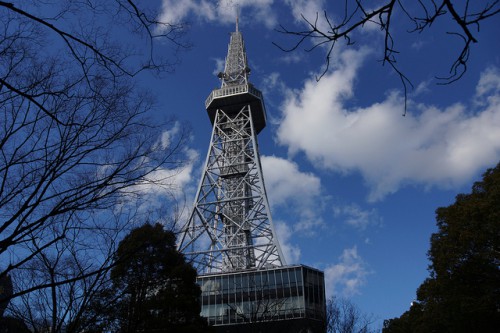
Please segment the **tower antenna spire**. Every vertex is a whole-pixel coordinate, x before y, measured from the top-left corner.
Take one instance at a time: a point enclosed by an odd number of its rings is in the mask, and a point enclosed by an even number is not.
[[[239,32],[239,15],[240,9],[238,4],[237,3],[235,7],[236,13],[236,27],[235,31],[238,32]]]
[[[236,32],[240,31],[238,29],[240,14],[240,8],[237,4],[236,7]]]

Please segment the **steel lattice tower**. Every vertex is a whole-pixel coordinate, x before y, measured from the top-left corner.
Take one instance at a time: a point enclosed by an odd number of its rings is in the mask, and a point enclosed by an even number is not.
[[[197,269],[201,273],[225,272],[276,267],[286,265],[274,231],[262,171],[258,149],[257,134],[266,126],[266,116],[262,93],[249,83],[248,78],[250,74],[242,34],[238,31],[238,20],[236,20],[236,31],[231,33],[224,72],[218,75],[222,83],[220,89],[213,90],[206,100],[205,104],[213,129],[205,165],[193,208],[187,222],[181,230],[178,248]]]

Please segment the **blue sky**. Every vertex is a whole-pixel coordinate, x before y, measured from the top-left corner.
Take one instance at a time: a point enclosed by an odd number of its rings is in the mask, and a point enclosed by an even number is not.
[[[435,230],[435,208],[453,203],[456,194],[469,191],[472,184],[489,167],[495,166],[500,159],[500,65],[498,37],[499,19],[494,18],[482,26],[478,44],[472,47],[467,73],[459,82],[445,86],[436,85],[435,76],[446,76],[450,65],[461,50],[458,38],[446,34],[452,27],[449,21],[438,22],[424,34],[408,34],[411,24],[400,15],[393,20],[396,48],[400,51],[398,63],[415,87],[408,93],[408,108],[405,118],[402,86],[396,74],[387,66],[381,65],[383,35],[373,25],[356,34],[356,45],[348,48],[340,44],[334,53],[331,68],[318,83],[315,78],[323,70],[325,50],[320,48],[310,54],[300,49],[292,53],[281,52],[272,42],[291,47],[295,40],[274,31],[281,24],[291,29],[304,29],[300,14],[312,19],[325,9],[334,14],[336,9],[324,1],[259,0],[219,1],[218,7],[205,0],[157,0],[162,12],[161,18],[169,22],[190,22],[186,37],[193,47],[180,55],[181,62],[172,73],[160,79],[143,77],[143,84],[157,95],[158,103],[154,116],[163,119],[173,116],[192,127],[192,137],[185,151],[190,161],[176,176],[178,201],[188,207],[192,204],[210,139],[211,126],[203,104],[211,90],[221,85],[215,75],[222,69],[230,32],[234,30],[235,15],[234,4],[238,2],[241,10],[240,24],[252,73],[249,80],[264,93],[269,122],[258,138],[265,179],[274,223],[288,263],[301,263],[324,270],[328,294],[348,297],[366,313],[374,315],[381,327],[382,320],[399,316],[408,308],[420,283],[427,277],[429,238]]]

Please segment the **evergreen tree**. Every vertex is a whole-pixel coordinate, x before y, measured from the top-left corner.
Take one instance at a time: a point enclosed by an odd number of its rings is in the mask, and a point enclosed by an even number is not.
[[[384,325],[384,333],[405,332],[496,332],[500,326],[500,163],[493,169],[486,170],[482,181],[474,183],[471,194],[459,194],[454,204],[447,207],[438,208],[436,212],[438,231],[431,236],[431,247],[428,254],[431,264],[429,268],[430,275],[417,290],[418,303],[399,318],[386,321]]]
[[[92,314],[86,318],[95,318],[93,331],[108,330],[122,333],[143,332],[205,332],[209,331],[206,321],[199,315],[201,307],[199,303],[200,289],[196,282],[196,271],[190,264],[186,263],[183,255],[176,250],[175,241],[175,235],[170,231],[166,231],[160,224],[152,225],[147,224],[133,230],[120,243],[115,258],[116,264],[111,273],[111,287],[100,294],[92,308]]]

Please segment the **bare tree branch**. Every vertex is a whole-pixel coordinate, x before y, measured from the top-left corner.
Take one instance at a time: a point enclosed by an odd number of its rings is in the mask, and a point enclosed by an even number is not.
[[[189,47],[182,39],[185,26],[159,22],[154,13],[143,11],[142,6],[130,0],[117,0],[113,2],[81,1],[50,2],[35,0],[31,3],[0,2],[0,278],[10,276],[14,278],[14,305],[27,308],[25,320],[37,321],[40,313],[33,304],[46,306],[53,331],[62,331],[66,322],[78,318],[78,306],[87,304],[92,290],[100,284],[111,266],[110,258],[121,233],[137,216],[125,213],[139,209],[128,204],[142,197],[141,186],[161,186],[169,190],[167,180],[154,177],[158,170],[182,168],[184,159],[181,151],[187,139],[187,131],[181,128],[173,137],[169,146],[158,144],[162,131],[175,124],[153,122],[147,116],[154,104],[152,97],[133,84],[134,76],[141,71],[165,72],[171,69],[173,59],[155,54],[154,42],[164,40],[175,49]],[[142,59],[113,40],[109,25],[121,31],[146,35],[149,48],[145,48]],[[119,219],[111,219],[120,208],[124,212]],[[110,24],[121,20],[128,23],[121,26]]]
[[[324,12],[325,21],[329,29],[319,26],[317,13],[314,23],[301,16],[308,29],[300,31],[291,30],[281,25],[277,32],[297,38],[291,47],[284,47],[276,43],[273,43],[284,52],[293,52],[310,40],[313,46],[306,47],[305,51],[310,52],[320,46],[327,46],[325,53],[325,67],[317,79],[321,79],[329,70],[332,51],[338,41],[343,41],[348,45],[354,44],[355,32],[361,29],[367,24],[374,24],[378,26],[384,35],[382,64],[388,64],[399,77],[404,90],[405,102],[405,114],[408,90],[413,87],[411,81],[397,63],[399,52],[396,48],[392,23],[393,15],[397,15],[399,9],[414,26],[409,32],[421,33],[429,29],[439,19],[449,18],[455,23],[447,33],[451,36],[457,36],[463,40],[463,46],[451,64],[448,76],[441,77],[435,76],[439,80],[438,84],[450,84],[462,78],[466,72],[471,46],[479,41],[475,34],[479,33],[480,24],[500,13],[500,0],[478,4],[469,0],[464,3],[451,0],[442,0],[418,1],[418,6],[398,0],[388,0],[373,9],[368,9],[362,0],[344,0],[343,17],[333,23],[328,13]],[[349,8],[349,4],[354,4],[353,9]],[[473,26],[477,31],[472,31]]]
[[[369,326],[375,322],[373,316],[361,313],[361,312],[357,306],[347,299],[333,296],[327,300],[326,315],[326,332],[331,333],[342,333],[349,332],[366,333],[377,332]]]

